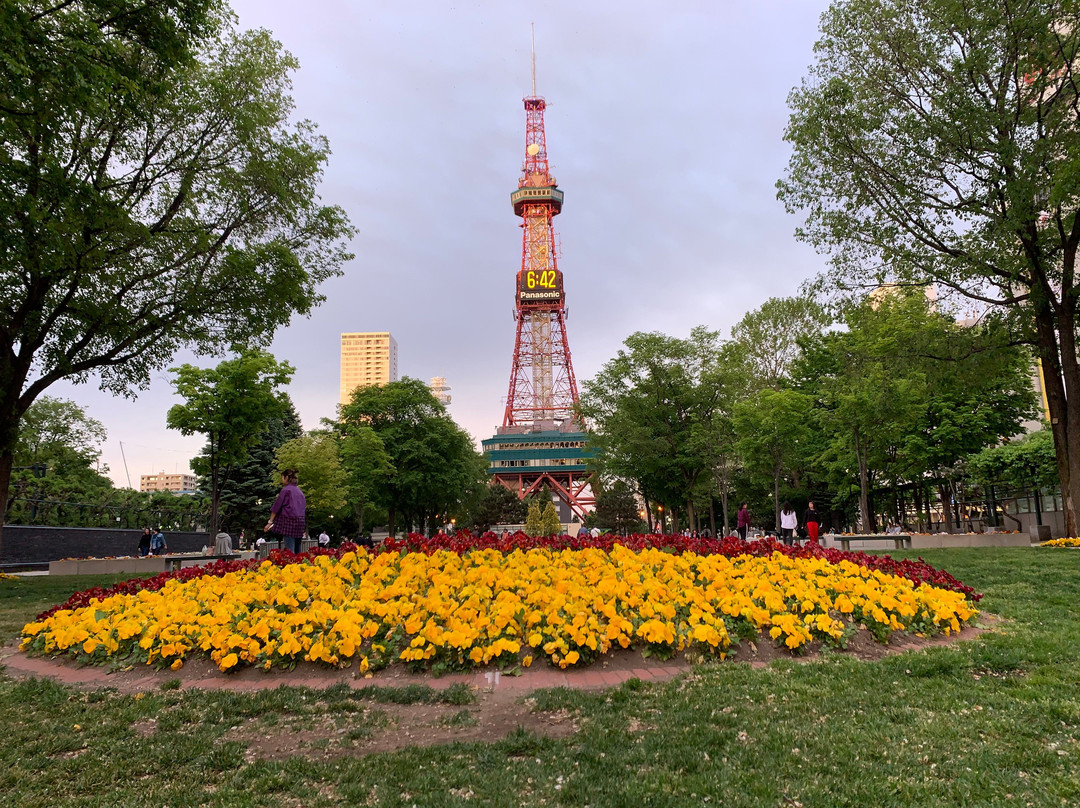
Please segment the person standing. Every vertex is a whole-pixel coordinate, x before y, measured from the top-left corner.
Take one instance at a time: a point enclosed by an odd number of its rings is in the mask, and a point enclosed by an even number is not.
[[[810,501],[804,514],[804,523],[806,527],[809,539],[815,543],[819,543],[819,538],[820,516],[816,510],[814,502]]]
[[[796,514],[789,502],[784,502],[782,506],[780,517],[781,537],[785,544],[790,545],[794,543],[794,532],[798,525],[798,519]]]
[[[158,527],[154,531],[150,541],[150,551],[152,555],[163,555],[167,553],[167,546],[164,535]]]
[[[139,541],[138,550],[139,557],[144,557],[149,555],[151,551],[151,542],[153,533],[149,527],[145,527]]]
[[[282,488],[271,509],[271,516],[263,530],[274,532],[286,538],[285,547],[298,555],[301,550],[301,544],[306,532],[306,498],[298,486],[298,471],[294,469],[285,469],[282,473]]]
[[[740,537],[744,542],[747,538],[747,534],[750,523],[750,515],[745,501],[740,504],[737,514],[737,530]]]
[[[321,548],[328,548],[330,544],[330,536],[326,532],[324,528],[320,533],[318,537],[318,546]]]

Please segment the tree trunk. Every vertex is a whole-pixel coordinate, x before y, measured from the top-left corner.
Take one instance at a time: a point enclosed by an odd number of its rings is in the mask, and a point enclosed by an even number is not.
[[[220,499],[221,497],[221,489],[218,478],[218,469],[215,464],[211,466],[211,503],[210,526],[209,535],[215,538],[218,532]]]
[[[938,493],[941,504],[944,521],[944,530],[948,533],[953,533],[954,527],[953,514],[947,487],[944,480],[938,480]]]
[[[396,537],[395,509],[392,505],[388,507],[388,533],[390,538]]]
[[[0,449],[0,557],[2,557],[2,531],[6,518],[10,487],[11,473],[13,465],[13,452],[11,448]]]
[[[709,508],[710,526],[711,535],[715,538],[717,534],[716,529],[715,506],[715,502],[714,498],[710,496]]]
[[[779,536],[781,528],[780,525],[780,513],[779,490],[780,472],[778,469],[774,471],[774,522],[775,530]]]
[[[646,517],[648,529],[650,533],[655,533],[653,515],[649,500],[647,497],[643,497],[645,505]]]
[[[1063,324],[1056,318],[1050,303],[1052,292],[1033,286],[1032,300],[1034,304],[1038,354],[1041,362],[1042,380],[1048,407],[1064,510],[1066,536],[1076,535],[1079,522],[1076,506],[1080,501],[1080,492],[1075,490],[1080,484],[1080,436],[1075,429],[1070,429],[1070,424],[1080,425],[1080,415],[1074,418],[1074,410],[1080,406],[1080,369],[1077,365],[1075,338],[1060,331]]]
[[[724,532],[725,536],[729,535],[730,531],[729,509],[728,498],[728,492],[726,486],[721,490],[721,499],[723,520]]]
[[[860,496],[859,500],[860,514],[860,530],[864,533],[872,532],[872,522],[870,516],[869,489],[869,469],[857,434],[856,436],[856,453],[859,472]]]
[[[362,499],[358,505],[357,511],[358,527],[358,534],[357,539],[362,538],[364,530],[364,503]]]

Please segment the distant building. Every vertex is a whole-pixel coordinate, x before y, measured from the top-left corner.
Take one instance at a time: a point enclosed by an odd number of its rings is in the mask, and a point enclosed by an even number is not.
[[[396,341],[389,332],[358,332],[341,334],[340,366],[340,383],[339,400],[342,405],[349,403],[353,391],[360,387],[376,385],[385,385],[398,379],[398,347]]]
[[[197,477],[193,474],[183,473],[167,474],[163,471],[158,474],[140,476],[140,491],[145,492],[167,491],[174,493],[195,493],[197,489]]]
[[[450,393],[451,388],[446,382],[446,378],[437,376],[430,378],[429,387],[436,398],[444,407],[451,403],[452,397]]]

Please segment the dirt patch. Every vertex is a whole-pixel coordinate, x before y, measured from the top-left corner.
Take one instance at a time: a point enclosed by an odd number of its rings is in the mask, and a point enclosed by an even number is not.
[[[428,704],[372,704],[357,713],[297,716],[269,725],[257,718],[229,730],[226,740],[243,742],[247,761],[298,758],[321,760],[389,752],[408,747],[424,747],[459,742],[495,742],[521,730],[546,738],[567,738],[578,729],[568,711],[542,712],[533,710],[529,700],[507,691],[492,691],[478,694],[477,703],[468,705]]]

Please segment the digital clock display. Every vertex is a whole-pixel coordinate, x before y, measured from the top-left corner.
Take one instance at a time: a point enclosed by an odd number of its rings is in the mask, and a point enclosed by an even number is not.
[[[542,270],[525,270],[520,273],[520,280],[518,294],[520,301],[525,303],[536,302],[561,301],[563,296],[562,272],[552,269]]]

